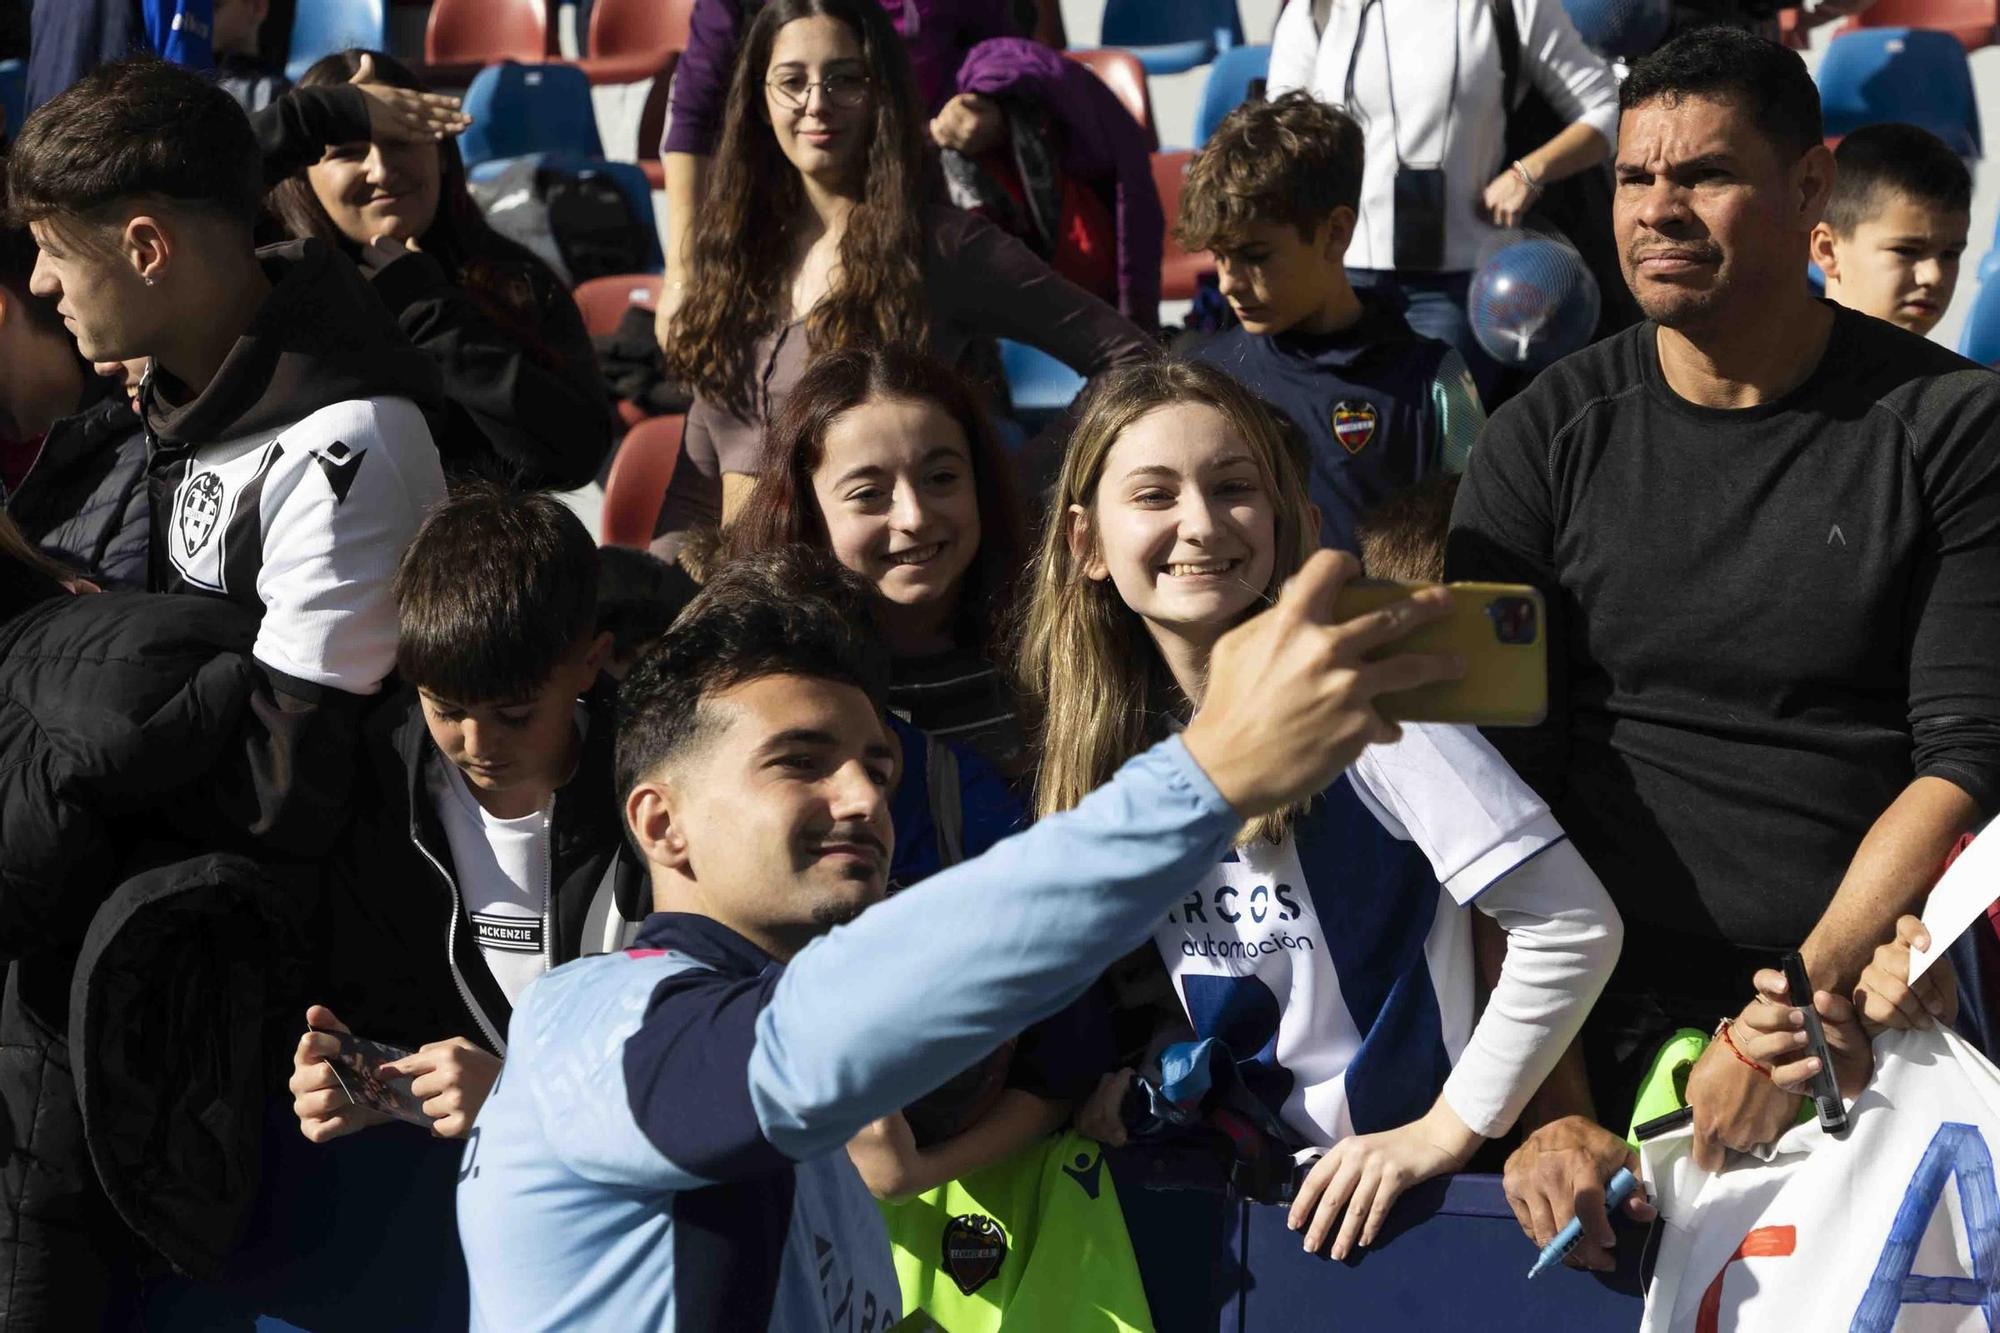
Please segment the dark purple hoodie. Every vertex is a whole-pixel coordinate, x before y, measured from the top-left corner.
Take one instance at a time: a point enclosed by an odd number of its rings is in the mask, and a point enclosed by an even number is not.
[[[1150,327],[1159,307],[1165,219],[1152,173],[1147,135],[1107,85],[1090,69],[1041,44],[1024,38],[1002,37],[981,42],[966,55],[957,74],[957,91],[997,97],[1017,97],[1040,104],[1064,127],[1065,145],[1061,168],[1068,177],[1093,185],[1109,181],[1114,187],[1120,310]]]

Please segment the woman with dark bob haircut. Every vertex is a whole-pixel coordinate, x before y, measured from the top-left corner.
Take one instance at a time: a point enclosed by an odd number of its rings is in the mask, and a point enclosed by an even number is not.
[[[947,366],[916,351],[892,347],[845,349],[817,357],[800,378],[764,445],[752,496],[725,534],[725,556],[767,551],[798,542],[825,549],[876,587],[875,619],[894,661],[890,703],[926,733],[970,746],[1004,772],[1018,777],[1024,766],[1022,738],[1010,689],[993,663],[993,647],[1008,633],[1015,583],[1024,558],[1025,542],[1011,461],[1001,449],[973,390]]]
[[[431,95],[408,67],[379,51],[345,50],[315,61],[289,93],[253,118],[265,153],[268,209],[286,234],[331,244],[359,264],[410,340],[432,355],[442,370],[449,408],[433,428],[447,473],[531,487],[577,487],[593,479],[611,443],[609,400],[583,320],[566,288],[544,262],[488,226],[467,190],[465,169],[454,135],[465,123],[455,100]],[[398,108],[420,115],[415,125],[397,120]]]
[[[666,535],[735,515],[755,471],[762,438],[812,357],[849,347],[911,345],[961,369],[975,343],[999,336],[1032,344],[1086,375],[1154,353],[1147,336],[1107,305],[1059,276],[1021,243],[982,220],[946,205],[906,55],[886,11],[874,0],[771,0],[749,25],[734,73],[707,196],[696,224],[687,287],[668,327],[666,372],[695,390],[696,400],[659,531]]]

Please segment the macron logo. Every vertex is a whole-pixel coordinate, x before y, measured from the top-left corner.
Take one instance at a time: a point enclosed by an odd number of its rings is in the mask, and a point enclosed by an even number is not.
[[[1836,523],[1831,528],[1827,540],[1827,545],[1831,546],[1837,544],[1845,549],[1848,544],[1840,526]]]

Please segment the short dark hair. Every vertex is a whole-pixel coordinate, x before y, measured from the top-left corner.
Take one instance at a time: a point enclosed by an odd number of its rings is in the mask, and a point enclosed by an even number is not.
[[[103,64],[28,116],[12,148],[8,170],[8,216],[17,226],[59,215],[93,220],[123,200],[155,195],[213,213],[252,231],[262,198],[262,159],[249,122],[239,103],[200,73],[155,59],[137,59]]]
[[[610,545],[599,549],[600,564],[596,616],[596,631],[613,635],[612,657],[625,661],[666,632],[678,615],[699,591],[699,586],[680,565],[666,563],[645,550]]]
[[[34,295],[29,287],[39,251],[31,235],[24,227],[8,226],[0,222],[0,284],[20,307],[34,327],[42,332],[67,338],[68,334],[54,301]]]
[[[1891,123],[1863,127],[1843,137],[1835,153],[1836,181],[1825,211],[1825,221],[1839,234],[1846,237],[1883,207],[1892,194],[1899,194],[1943,212],[1970,213],[1972,186],[1971,175],[1962,159],[1937,136],[1915,125]]]
[[[1417,582],[1444,582],[1445,548],[1453,505],[1459,488],[1459,474],[1440,471],[1391,495],[1363,516],[1357,528],[1364,568],[1369,577]]]
[[[436,696],[464,704],[523,700],[542,690],[559,661],[594,629],[599,562],[597,547],[580,521],[558,498],[542,492],[516,492],[491,484],[470,484],[430,514],[402,558],[394,581],[399,623],[397,666],[406,682]]]
[[[637,663],[619,691],[621,719],[616,748],[616,780],[620,799],[707,732],[702,706],[708,697],[769,675],[801,675],[859,687],[879,709],[885,703],[889,662],[873,630],[870,609],[875,593],[865,579],[841,566],[830,554],[798,544],[735,559],[715,574],[668,631]]]
[[[1798,52],[1738,29],[1710,26],[1686,32],[1635,63],[1618,91],[1621,113],[1659,100],[1671,107],[1687,96],[1732,100],[1748,110],[1755,125],[1788,164],[1824,141],[1819,91]]]
[[[1291,224],[1308,241],[1338,207],[1358,208],[1365,159],[1363,130],[1350,115],[1297,90],[1270,101],[1249,101],[1228,114],[1192,162],[1182,194],[1175,235],[1189,250],[1208,250],[1241,235],[1248,226],[1259,222]]]

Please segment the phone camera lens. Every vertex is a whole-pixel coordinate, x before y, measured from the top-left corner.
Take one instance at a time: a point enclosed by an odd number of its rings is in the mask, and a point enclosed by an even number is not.
[[[1538,636],[1538,618],[1535,604],[1531,599],[1515,596],[1496,598],[1488,602],[1485,609],[1494,626],[1495,633],[1499,643],[1511,645],[1525,645],[1534,643]]]

